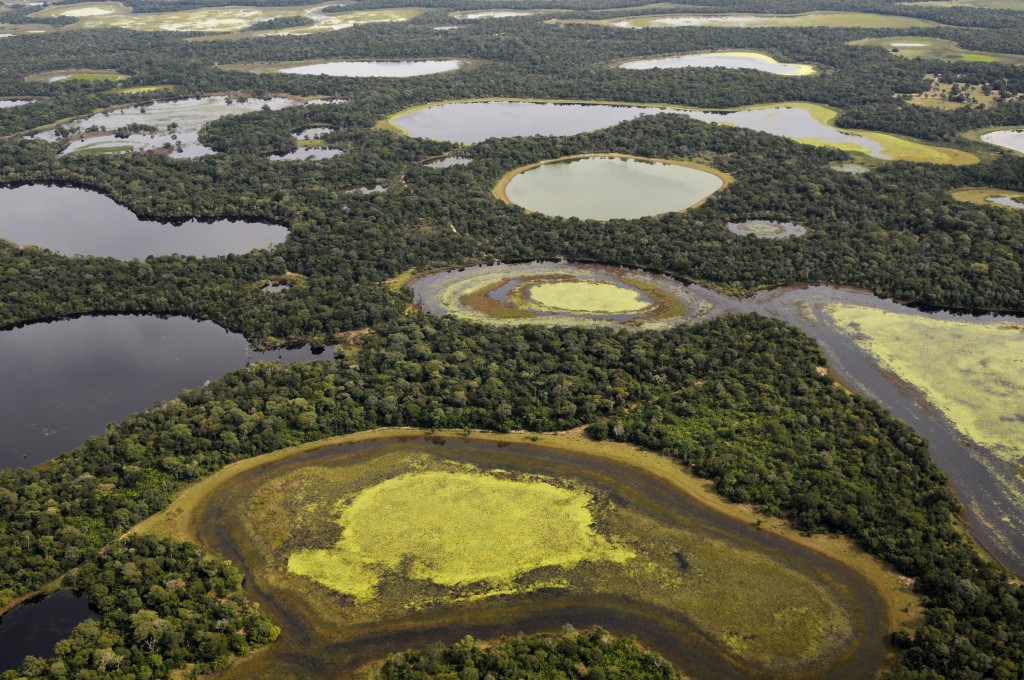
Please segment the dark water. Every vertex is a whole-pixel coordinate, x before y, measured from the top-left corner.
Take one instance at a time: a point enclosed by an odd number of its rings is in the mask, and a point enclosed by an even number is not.
[[[30,185],[14,188],[0,188],[0,237],[22,246],[39,246],[67,255],[95,255],[127,260],[155,255],[175,254],[201,256],[213,256],[247,252],[259,248],[268,248],[284,241],[288,233],[285,227],[268,224],[221,220],[207,223],[191,220],[179,226],[141,219],[128,209],[102,194],[78,188]]]
[[[54,645],[68,636],[76,626],[86,620],[100,618],[89,609],[87,595],[64,590],[59,591],[40,601],[18,605],[0,619],[0,671],[18,668],[27,656],[48,657],[52,655]]]
[[[88,436],[102,434],[106,425],[178,395],[185,388],[198,387],[250,362],[280,358],[284,362],[315,359],[309,348],[255,353],[241,335],[229,332],[209,321],[200,322],[183,317],[122,316],[87,317],[37,324],[0,332],[0,468],[29,467],[82,444]]]

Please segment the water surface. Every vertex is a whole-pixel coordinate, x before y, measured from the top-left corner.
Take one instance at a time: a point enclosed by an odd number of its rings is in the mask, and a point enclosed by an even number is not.
[[[243,101],[223,96],[204,97],[161,102],[125,108],[81,118],[53,129],[36,134],[36,138],[52,142],[61,141],[60,129],[71,131],[71,143],[61,155],[82,151],[128,150],[135,151],[148,151],[167,148],[171,157],[192,158],[210,154],[215,152],[199,142],[198,135],[203,125],[228,115],[236,115],[260,110],[265,106],[273,110],[299,105],[300,101],[292,98],[276,97],[265,99],[248,98]],[[148,131],[123,138],[115,137],[113,130],[132,125],[145,125],[157,128],[155,132]],[[97,131],[87,132],[95,127]]]
[[[158,402],[176,397],[184,389],[200,386],[250,362],[277,359],[287,362],[314,359],[310,349],[255,352],[240,334],[228,332],[210,321],[199,322],[188,318],[120,315],[86,317],[29,325],[0,332],[0,430],[4,438],[0,450],[0,467],[10,468],[31,466],[82,444],[88,436],[102,434],[108,423],[121,421],[134,412],[149,408]]]
[[[995,197],[990,197],[986,200],[1007,207],[1019,209],[1024,209],[1024,203],[1007,196],[999,196]]]
[[[667,69],[701,67],[720,67],[732,69],[751,69],[778,75],[793,76],[808,74],[808,67],[800,64],[779,63],[775,59],[756,53],[704,53],[633,61],[622,63],[621,68],[633,70]]]
[[[436,169],[442,169],[451,167],[467,165],[473,162],[473,159],[469,158],[454,156],[449,156],[425,163],[425,167],[428,167]]]
[[[640,116],[671,112],[665,108],[584,104],[561,104],[532,102],[488,101],[484,102],[463,102],[430,106],[393,118],[391,122],[414,137],[423,137],[459,143],[477,143],[489,138],[541,135],[567,136],[609,127]]]
[[[596,157],[546,163],[516,175],[507,184],[504,192],[511,202],[530,210],[554,216],[604,220],[619,218],[629,219],[682,210],[702,201],[724,185],[723,179],[712,173],[675,164],[609,157]]]
[[[1024,153],[1024,129],[1016,129],[1014,130],[1001,130],[988,133],[980,136],[983,141],[1009,149],[1020,153]]]
[[[188,221],[180,225],[143,219],[105,195],[84,189],[38,185],[28,185],[14,188],[0,188],[0,237],[22,246],[37,246],[67,255],[93,255],[127,260],[155,255],[181,254],[205,257],[248,252],[254,249],[271,247],[284,241],[288,233],[286,227],[261,223],[221,220],[210,222]]]
[[[27,656],[46,658],[52,656],[54,645],[68,636],[77,625],[89,619],[99,619],[98,615],[89,609],[87,596],[83,593],[61,590],[41,600],[27,602],[16,606],[0,618],[0,671],[18,668]]]
[[[10,108],[28,104],[33,102],[30,100],[0,100],[0,109],[6,108]]]
[[[287,74],[320,75],[347,77],[406,77],[426,75],[457,70],[461,65],[460,60],[428,60],[426,61],[345,61],[329,62],[284,68],[278,72]]]
[[[342,150],[328,147],[312,147],[304,146],[288,153],[269,156],[271,160],[282,161],[323,160],[335,157],[344,153]]]

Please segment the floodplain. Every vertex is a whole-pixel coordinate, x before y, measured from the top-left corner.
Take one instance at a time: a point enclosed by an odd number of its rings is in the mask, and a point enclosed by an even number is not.
[[[848,677],[874,674],[885,658],[884,631],[907,614],[892,610],[893,597],[913,608],[892,574],[865,556],[840,557],[842,552],[769,529],[762,531],[705,501],[709,494],[672,461],[623,445],[593,442],[573,436],[533,437],[489,435],[424,435],[418,430],[392,430],[330,440],[237,463],[184,491],[166,511],[143,523],[136,530],[196,540],[242,569],[250,595],[283,627],[276,645],[227,669],[225,677],[247,677],[264,672],[303,674],[304,669],[343,674],[394,651],[467,634],[486,640],[507,632],[554,630],[567,623],[580,627],[595,621],[612,630],[629,630],[684,671],[704,677]],[[318,571],[326,563],[345,565],[340,570]],[[382,555],[379,546],[396,548]]]

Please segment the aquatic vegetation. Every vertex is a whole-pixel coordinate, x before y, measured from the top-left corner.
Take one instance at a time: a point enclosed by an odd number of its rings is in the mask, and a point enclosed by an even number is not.
[[[355,596],[357,602],[376,597],[379,580],[394,572],[411,579],[429,581],[448,588],[483,584],[481,596],[511,591],[517,578],[542,567],[570,568],[585,560],[622,562],[635,556],[631,550],[614,545],[591,528],[594,520],[589,506],[593,498],[585,492],[557,487],[546,481],[514,481],[476,472],[409,472],[361,491],[341,508],[336,521],[343,529],[341,538],[333,548],[297,551],[289,557],[288,568],[290,572],[310,577],[338,592]]]
[[[829,307],[830,316],[841,329],[853,335],[856,342],[901,379],[919,389],[960,431],[1004,460],[1018,462],[1024,455],[1024,369],[1024,326],[938,319],[923,316],[890,312],[871,307],[837,304]]]
[[[484,266],[429,275],[413,282],[415,298],[426,310],[441,315],[450,313],[484,323],[617,326],[639,329],[662,329],[702,318],[712,306],[680,283],[671,279],[629,269],[564,263],[537,262],[525,264]]]

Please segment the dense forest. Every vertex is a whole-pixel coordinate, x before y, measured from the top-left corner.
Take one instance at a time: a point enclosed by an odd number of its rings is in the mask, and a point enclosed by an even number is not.
[[[848,46],[853,39],[899,35],[941,37],[975,50],[1022,52],[1024,12],[864,0],[856,10],[920,17],[943,24],[924,29],[702,28],[626,30],[593,24],[547,24],[548,19],[595,19],[665,12],[643,0],[513,0],[501,8],[547,8],[558,12],[501,22],[460,22],[458,31],[433,30],[454,21],[447,0],[423,0],[424,13],[407,23],[365,25],[317,35],[189,41],[199,34],[68,29],[70,19],[38,20],[27,8],[0,8],[0,24],[46,23],[59,31],[0,39],[0,97],[33,99],[28,105],[0,109],[0,187],[42,182],[95,189],[149,219],[235,218],[284,224],[290,237],[275,249],[215,258],[164,256],[131,261],[63,255],[0,240],[0,328],[85,313],[182,313],[242,332],[255,344],[334,343],[345,330],[372,328],[355,346],[340,346],[334,361],[253,365],[118,424],[43,467],[0,471],[0,605],[56,582],[88,593],[101,619],[83,624],[46,659],[30,659],[3,677],[167,677],[174,668],[203,673],[276,638],[277,628],[246,599],[237,571],[194,546],[143,537],[120,538],[131,526],[166,506],[176,491],[233,461],[303,442],[384,426],[547,431],[587,426],[590,436],[632,442],[677,458],[731,499],[790,520],[803,531],[845,534],[913,580],[927,612],[921,629],[892,636],[900,654],[894,678],[1013,678],[1024,673],[1024,594],[1002,567],[979,555],[960,525],[961,508],[919,437],[872,402],[842,390],[815,369],[826,362],[812,340],[779,322],[739,315],[662,333],[487,327],[409,312],[410,294],[383,284],[401,273],[487,262],[561,258],[644,267],[737,294],[803,281],[853,285],[909,302],[955,309],[1024,311],[1024,212],[955,201],[948,191],[965,185],[1024,190],[1024,157],[970,140],[968,130],[1024,124],[1024,101],[946,110],[917,107],[902,96],[927,91],[930,79],[995,87],[1007,96],[1024,92],[1024,68],[996,63],[899,58],[880,48]],[[495,139],[469,146],[409,138],[374,125],[407,107],[435,101],[479,97],[650,102],[712,108],[804,100],[834,107],[842,127],[894,133],[972,151],[982,162],[964,167],[875,161],[868,175],[841,174],[829,167],[849,154],[665,113],[570,137]],[[505,171],[540,160],[589,151],[702,160],[737,179],[698,208],[683,213],[609,222],[545,217],[494,200],[490,190]],[[345,101],[225,117],[204,127],[199,139],[218,153],[189,161],[156,154],[59,155],[62,146],[31,138],[31,131],[103,109],[215,93],[258,97],[277,93]],[[470,640],[391,657],[382,677],[533,677],[538,662],[548,677],[627,677],[672,677],[671,670],[631,641],[596,630],[556,636],[520,636],[486,648]],[[460,71],[409,79],[296,76],[219,68],[230,63],[365,59],[458,58],[468,62]],[[627,71],[613,67],[627,59],[719,49],[760,50],[785,61],[816,64],[820,74],[799,79],[726,69]],[[325,161],[280,164],[267,156],[295,149],[294,132],[309,126],[333,127],[325,141],[345,153]],[[764,240],[728,235],[724,223],[749,218],[792,220],[811,228],[802,239]],[[713,11],[797,12],[850,9],[838,0],[723,0]],[[27,81],[34,73],[82,68],[118,70],[127,81]],[[236,4],[224,0],[128,0],[136,13]],[[442,171],[424,167],[424,160],[454,152],[474,162]],[[289,272],[303,281],[273,295],[261,291],[264,282]],[[351,9],[402,7],[400,0],[363,0]],[[378,183],[388,191],[364,196],[344,190]],[[255,29],[299,25],[300,19],[273,19]],[[261,6],[309,4],[304,0],[265,0]]]

